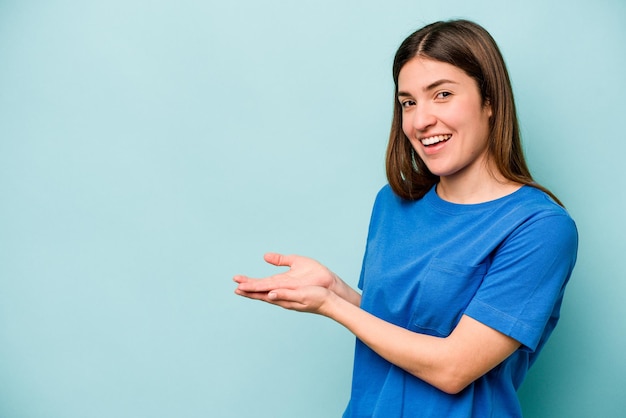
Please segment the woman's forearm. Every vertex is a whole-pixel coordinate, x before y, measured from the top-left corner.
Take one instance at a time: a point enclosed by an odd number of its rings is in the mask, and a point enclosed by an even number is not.
[[[446,338],[435,337],[414,332],[387,322],[365,311],[351,303],[344,297],[331,297],[320,313],[343,325],[365,344],[386,360],[447,393],[457,393],[501,362],[519,347],[518,342],[470,318],[465,316],[450,336]]]

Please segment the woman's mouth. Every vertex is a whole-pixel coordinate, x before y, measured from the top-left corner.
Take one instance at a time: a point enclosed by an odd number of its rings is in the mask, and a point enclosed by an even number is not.
[[[444,135],[436,135],[420,139],[420,142],[425,146],[429,146],[442,142],[444,142],[450,139],[452,135],[450,134],[446,134]]]

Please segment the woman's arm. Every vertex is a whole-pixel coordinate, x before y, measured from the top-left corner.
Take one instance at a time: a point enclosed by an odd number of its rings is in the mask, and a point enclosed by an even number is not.
[[[324,315],[340,323],[378,354],[390,362],[447,393],[456,393],[503,361],[520,346],[519,342],[467,316],[463,316],[456,328],[448,337],[442,338],[420,334],[392,324],[370,314],[359,308],[360,295],[320,264],[313,260],[297,256],[283,256],[272,254],[265,259],[272,264],[290,266],[290,270],[285,273],[258,280],[238,276],[234,278],[239,285],[235,293],[243,296],[268,302],[287,309]]]
[[[359,308],[349,305],[331,295],[320,308],[320,313],[342,324],[364,343],[381,356],[390,362],[447,393],[455,394],[499,364],[515,351],[521,345],[517,341],[469,317],[464,315],[449,337],[443,338],[420,334],[392,324],[374,316]],[[275,297],[280,299],[280,292]]]
[[[455,394],[499,364],[515,351],[521,345],[517,341],[469,317],[464,315],[457,326],[448,337],[442,338],[417,333],[392,324],[372,315],[326,289],[314,286],[295,289],[277,289],[268,293],[269,302],[288,309],[325,315],[343,325],[358,338],[385,359],[446,393]]]

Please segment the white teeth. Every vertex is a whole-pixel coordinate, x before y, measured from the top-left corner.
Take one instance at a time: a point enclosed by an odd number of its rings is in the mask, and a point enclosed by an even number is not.
[[[426,138],[421,139],[422,144],[426,146],[435,144],[439,142],[445,141],[451,138],[451,135],[447,134],[449,135],[438,135]]]

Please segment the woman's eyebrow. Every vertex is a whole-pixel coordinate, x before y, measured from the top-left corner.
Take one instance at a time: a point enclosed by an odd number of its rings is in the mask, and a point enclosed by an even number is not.
[[[424,87],[423,88],[422,90],[426,92],[434,89],[444,84],[460,84],[457,82],[452,80],[446,79],[440,79]],[[400,97],[411,97],[412,95],[408,92],[402,91],[398,91],[397,96]]]
[[[423,88],[423,91],[427,91],[432,90],[444,84],[459,84],[459,83],[452,80],[446,79],[441,79],[434,82]]]

